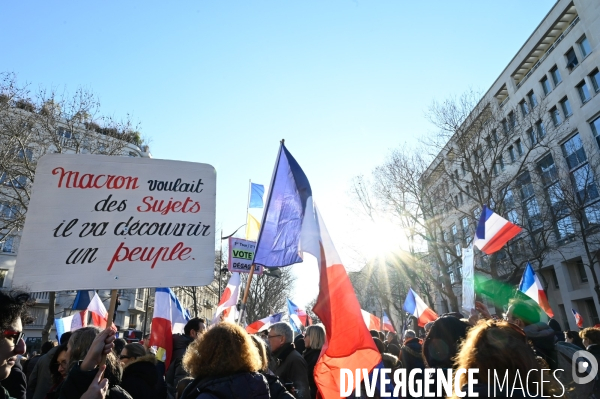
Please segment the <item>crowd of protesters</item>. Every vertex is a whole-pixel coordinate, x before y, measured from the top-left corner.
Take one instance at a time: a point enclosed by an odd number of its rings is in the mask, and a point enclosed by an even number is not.
[[[203,319],[195,318],[186,323],[183,335],[174,335],[171,361],[167,368],[156,356],[146,339],[143,343],[126,343],[111,329],[101,330],[96,327],[86,327],[61,335],[59,344],[45,343],[40,353],[27,360],[22,356],[26,350],[22,330],[28,319],[27,311],[31,303],[27,293],[13,291],[0,294],[0,398],[31,399],[77,398],[190,399],[246,398],[315,399],[318,394],[313,372],[327,337],[323,325],[310,325],[302,334],[295,334],[290,324],[283,322],[275,323],[262,334],[250,335],[242,327],[229,323],[219,323],[207,329]],[[490,388],[495,382],[490,379],[490,372],[506,374],[508,381],[515,381],[520,374],[525,389],[511,389],[509,384],[493,390],[495,397],[538,397],[547,396],[577,398],[600,397],[598,378],[580,385],[574,383],[570,368],[577,351],[583,351],[600,362],[600,328],[587,328],[578,332],[562,331],[557,321],[541,322],[538,310],[527,302],[511,302],[504,320],[492,317],[485,306],[479,303],[468,319],[457,313],[443,315],[419,332],[407,330],[399,334],[371,330],[375,345],[381,353],[383,367],[394,370],[403,369],[420,377],[425,369],[435,369],[433,373],[450,373],[462,369],[479,369],[478,380],[472,390],[480,397],[489,397]],[[460,388],[467,398],[467,374],[457,374]],[[423,378],[417,383],[431,385],[428,390],[437,393],[436,377],[429,380]],[[550,374],[559,369],[564,370],[553,384]],[[353,397],[367,397],[364,389]],[[540,388],[545,378],[551,382]]]

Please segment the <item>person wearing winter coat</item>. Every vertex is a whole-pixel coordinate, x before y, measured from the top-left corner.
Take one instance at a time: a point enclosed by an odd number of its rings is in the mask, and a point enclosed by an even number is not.
[[[204,319],[195,317],[189,320],[184,327],[184,335],[178,334],[173,334],[173,352],[170,363],[165,375],[165,379],[168,389],[169,394],[174,397],[175,397],[179,381],[188,376],[183,367],[182,361],[188,346],[198,337],[206,331],[206,327],[204,323]]]
[[[306,399],[310,398],[310,391],[307,374],[308,370],[307,364],[302,355],[297,352],[293,343],[293,331],[289,323],[283,322],[279,322],[272,325],[269,330],[268,337],[269,343],[272,353],[270,364],[270,368],[280,379],[286,386],[293,386],[293,393],[296,398],[301,399]]]
[[[555,346],[555,331],[547,324],[540,321],[540,316],[538,310],[529,303],[521,300],[514,300],[509,303],[509,307],[506,316],[506,321],[516,325],[522,329],[533,346],[536,354],[544,359],[553,371],[558,368],[558,355]]]
[[[321,350],[325,342],[325,331],[322,325],[318,324],[307,327],[304,338],[305,346],[305,350],[303,354],[303,357],[307,364],[307,374],[310,391],[310,395],[311,399],[315,399],[317,394],[317,388],[314,377],[314,369],[320,355]]]
[[[223,322],[214,326],[191,343],[183,359],[184,369],[195,379],[186,388],[180,398],[185,399],[215,399],[226,398],[249,399],[270,399],[268,382],[260,372],[262,364],[257,347],[244,329],[236,324]]]
[[[134,399],[164,399],[166,392],[164,392],[162,398],[159,394],[158,388],[159,376],[156,369],[156,358],[152,353],[147,353],[143,345],[136,343],[132,343],[124,346],[119,356],[120,363],[123,368],[123,373],[121,383],[121,387],[127,391]]]
[[[256,335],[251,335],[253,342],[258,350],[262,365],[260,371],[267,380],[271,399],[294,399],[293,395],[287,391],[286,387],[282,384],[278,377],[269,370],[268,355],[266,345],[262,338],[261,338]]]

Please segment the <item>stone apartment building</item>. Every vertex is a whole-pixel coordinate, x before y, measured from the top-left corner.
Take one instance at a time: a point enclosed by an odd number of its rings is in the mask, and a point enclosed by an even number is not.
[[[593,276],[587,266],[590,256],[596,256],[600,246],[597,230],[600,224],[600,195],[597,187],[600,169],[600,3],[596,0],[558,0],[489,89],[461,127],[446,143],[421,179],[424,189],[439,195],[439,201],[429,219],[438,225],[439,239],[445,246],[435,264],[447,272],[454,291],[461,303],[461,274],[460,251],[471,243],[483,201],[488,200],[490,207],[508,219],[524,227],[524,231],[495,259],[502,264],[520,263],[520,272],[511,274],[510,266],[498,269],[499,279],[517,285],[523,271],[523,263],[530,260],[546,285],[548,297],[556,318],[564,328],[577,329],[571,309],[575,309],[585,318],[585,327],[599,323],[599,303],[594,291]],[[440,312],[451,311],[444,295],[438,294],[436,307]],[[478,255],[475,266],[486,268],[488,257]],[[488,181],[493,195],[480,195],[484,190],[481,185]],[[581,237],[584,232],[587,240],[589,252],[585,250]],[[596,262],[595,271],[600,275],[600,268]]]

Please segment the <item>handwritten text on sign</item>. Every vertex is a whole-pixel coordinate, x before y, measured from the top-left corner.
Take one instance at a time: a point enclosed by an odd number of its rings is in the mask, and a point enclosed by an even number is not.
[[[256,248],[256,243],[254,242],[238,238],[230,237],[229,240],[229,255],[228,268],[230,272],[234,272],[249,273],[250,271]],[[262,275],[263,272],[263,267],[256,264],[254,274]]]
[[[129,288],[209,284],[213,280],[216,179],[214,168],[206,164],[138,158],[55,154],[42,157],[38,162],[33,190],[17,260],[13,284],[24,286],[36,291],[106,288]]]

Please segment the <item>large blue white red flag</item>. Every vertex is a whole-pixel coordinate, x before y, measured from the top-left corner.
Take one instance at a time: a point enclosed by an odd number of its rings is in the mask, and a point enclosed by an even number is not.
[[[547,314],[551,318],[555,317],[553,313],[542,285],[539,279],[531,266],[528,262],[519,286],[519,290],[534,300]]]
[[[254,334],[265,330],[269,328],[273,324],[281,321],[283,313],[277,313],[256,321],[252,323],[246,327],[246,331],[251,334]]]
[[[489,255],[499,250],[511,239],[521,232],[521,228],[500,216],[492,211],[485,204],[476,230],[475,238],[473,244],[479,248],[483,252]]]
[[[320,395],[325,398],[340,397],[340,369],[347,368],[354,370],[359,368],[371,371],[381,362],[381,356],[363,320],[360,305],[355,295],[351,282],[328,233],[322,218],[313,202],[311,188],[306,176],[298,164],[282,143],[279,152],[266,206],[254,262],[267,267],[280,267],[302,262],[304,253],[308,253],[316,257],[320,270],[319,294],[313,310],[324,324],[327,339],[313,373]]]
[[[426,323],[437,320],[438,316],[410,287],[406,298],[404,303],[403,308],[406,312],[416,317],[418,321],[418,326],[424,327]]]
[[[169,288],[156,288],[155,301],[150,340],[150,346],[155,346],[158,348],[156,356],[160,360],[165,362],[165,367],[168,368],[171,360],[173,349],[173,334],[183,334],[185,325],[190,318],[187,310],[185,310],[173,291]]]
[[[577,326],[580,328],[583,328],[584,320],[582,316],[576,311],[573,309],[572,308],[572,312],[575,318]]]

